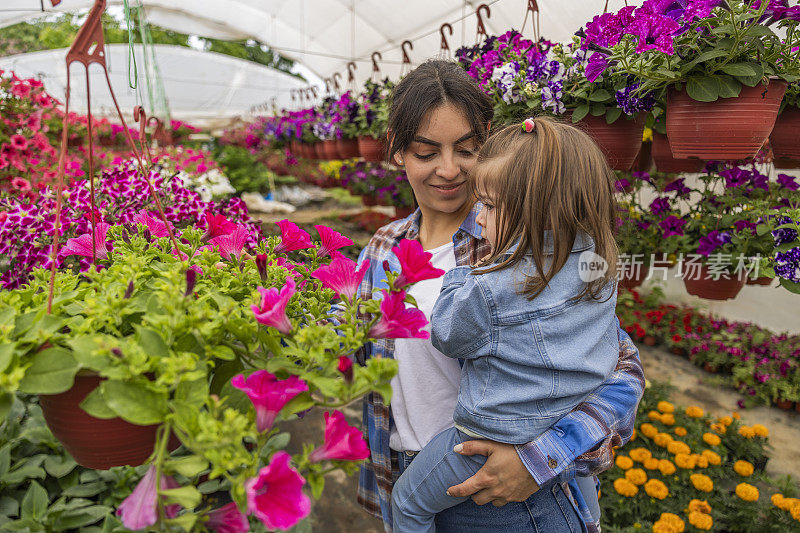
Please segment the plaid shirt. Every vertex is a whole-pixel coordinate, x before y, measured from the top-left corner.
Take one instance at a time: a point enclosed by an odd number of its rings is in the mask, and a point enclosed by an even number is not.
[[[620,330],[620,354],[617,366],[611,377],[572,411],[530,443],[516,446],[520,459],[540,486],[554,479],[569,484],[571,494],[590,532],[598,531],[599,517],[594,517],[572,479],[575,475],[595,476],[613,465],[612,447],[621,446],[630,439],[634,426],[636,409],[644,389],[644,377],[638,351],[625,332]],[[389,446],[390,431],[393,424],[391,410],[379,394],[371,393],[364,399],[363,416],[365,435],[371,450],[370,459],[361,467],[358,494],[358,501],[367,512],[383,520],[387,532],[391,532],[391,490],[398,476],[397,464],[392,465],[392,451]],[[360,255],[359,262],[370,259],[371,265],[360,287],[361,299],[371,298],[373,289],[386,288],[382,265],[386,259],[395,269],[399,263],[391,250],[402,238],[418,240],[420,214],[419,209],[407,218],[396,221],[378,230]],[[458,266],[475,264],[490,251],[489,243],[481,238],[481,229],[476,220],[480,205],[476,204],[453,236],[455,259]],[[356,357],[362,360],[367,357],[394,357],[394,343],[393,339],[382,339],[366,346]]]

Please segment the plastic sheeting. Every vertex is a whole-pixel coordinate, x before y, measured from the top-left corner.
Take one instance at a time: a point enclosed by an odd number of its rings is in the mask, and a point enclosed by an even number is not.
[[[290,89],[305,86],[305,82],[286,73],[247,61],[220,54],[167,45],[155,45],[164,87],[173,118],[199,124],[213,125],[210,121],[248,115],[252,110],[259,114],[270,114],[273,102],[279,108],[291,106]],[[49,93],[63,101],[66,87],[66,49],[61,49],[16,55],[0,58],[0,68],[15,71],[19,76],[42,78]],[[148,112],[144,95],[147,90],[143,83],[139,94],[129,87],[126,59],[129,46],[121,44],[108,45],[109,76],[122,111],[130,116],[135,105],[143,104]],[[100,65],[92,65],[90,69],[92,104],[93,114],[111,116],[116,114]],[[73,64],[71,68],[71,109],[86,112],[85,70],[82,64]],[[141,49],[136,47],[137,61],[141,80],[143,69]]]
[[[477,23],[475,9],[481,2],[460,0],[404,0],[396,2],[385,0],[141,0],[150,23],[185,33],[223,39],[257,39],[304,65],[324,80],[337,72],[342,74],[342,84],[347,82],[346,63],[352,60],[357,64],[356,76],[358,85],[372,75],[371,53],[376,50],[382,54],[381,75],[397,79],[403,70],[400,44],[408,38],[415,47],[408,53],[413,65],[440,53],[440,26],[447,21],[454,29],[453,37],[448,36],[451,52],[463,44],[475,44]],[[538,0],[541,36],[556,41],[568,41],[575,30],[603,10],[607,2],[610,12],[626,5],[624,0]],[[492,15],[484,22],[488,34],[499,34],[511,28],[520,29],[530,0],[486,0]],[[0,27],[41,15],[40,0],[3,0],[0,9]],[[88,8],[94,3],[90,0],[64,0],[55,8],[50,7],[49,0],[44,0],[45,10],[59,12]],[[528,37],[534,36],[529,17],[524,30]],[[108,0],[108,5],[121,5],[123,0]],[[628,2],[640,5],[641,0]]]

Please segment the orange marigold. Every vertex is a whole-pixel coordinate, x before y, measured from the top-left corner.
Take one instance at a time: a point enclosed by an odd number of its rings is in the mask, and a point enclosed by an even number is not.
[[[674,455],[679,454],[687,454],[691,453],[691,449],[688,445],[681,441],[673,441],[668,444],[667,449],[668,452]]]
[[[651,457],[651,458],[646,459],[643,463],[644,468],[648,470],[654,470],[658,469],[659,463],[659,459]]]
[[[693,469],[696,465],[696,459],[692,455],[685,453],[680,453],[675,455],[674,459],[677,466],[683,469]]]
[[[635,496],[638,492],[638,487],[627,480],[623,478],[617,478],[613,483],[614,488],[618,494],[627,497],[631,497]]]
[[[688,520],[691,525],[698,529],[703,530],[710,530],[713,526],[713,518],[708,514],[701,512],[697,511],[693,511],[688,514]]]
[[[702,439],[708,444],[712,446],[716,446],[720,444],[721,440],[719,436],[715,434],[707,432],[703,434]]]
[[[630,457],[637,462],[643,463],[646,458],[653,457],[651,453],[648,449],[644,448],[633,448],[629,453]]]
[[[739,420],[741,417],[739,413],[737,412],[733,412],[731,416],[733,420]]]
[[[688,508],[689,512],[699,512],[709,514],[711,513],[712,509],[706,500],[692,499],[689,504]]]
[[[704,410],[697,406],[690,406],[685,409],[686,415],[692,418],[700,418],[704,416]]]
[[[667,476],[674,474],[676,472],[676,468],[674,464],[670,461],[666,459],[660,459],[659,462],[658,468],[662,475]]]
[[[655,444],[661,447],[666,448],[673,439],[670,434],[664,433],[658,433],[653,439]]]
[[[678,426],[673,430],[676,435],[681,436],[685,436],[687,433],[686,427]]]
[[[658,429],[653,425],[649,423],[643,423],[640,427],[641,433],[647,437],[652,439],[658,433]]]
[[[752,463],[742,460],[737,460],[734,464],[733,468],[735,472],[741,476],[746,477],[752,475],[754,471],[754,467]]]
[[[709,464],[708,459],[704,456],[700,454],[695,454],[691,454],[692,458],[695,462],[695,466],[699,468],[708,468]]]
[[[783,509],[783,504],[785,499],[783,495],[779,493],[777,493],[772,495],[770,499],[772,504],[776,507],[780,509]]]
[[[616,457],[615,463],[619,468],[623,470],[627,470],[633,467],[633,460],[629,457],[621,455]]]
[[[638,486],[645,484],[647,480],[647,476],[644,470],[637,468],[631,468],[625,472],[625,478],[630,482]]]
[[[768,429],[763,425],[761,424],[753,424],[752,428],[756,436],[763,437],[768,437],[769,433]]]
[[[654,498],[662,500],[666,498],[669,494],[667,486],[661,481],[657,479],[650,479],[645,483],[644,488],[646,493],[650,496]]]
[[[755,433],[754,429],[748,426],[742,426],[739,428],[738,433],[742,436],[749,439],[754,437]]]
[[[716,466],[721,464],[721,456],[715,452],[711,450],[705,450],[700,454],[707,459],[709,464]]]
[[[682,519],[678,515],[671,513],[665,513],[667,512],[661,514],[658,521],[667,525],[672,529],[670,530],[678,533],[682,533],[685,529],[685,525]]]
[[[674,405],[671,403],[667,401],[659,401],[657,405],[657,409],[662,413],[674,413],[675,409]]]
[[[690,477],[690,481],[697,490],[704,492],[711,492],[713,489],[713,481],[707,476],[703,474],[692,474]]]
[[[724,416],[720,418],[719,417],[718,422],[726,427],[731,425],[733,420],[732,417],[728,416]]]
[[[679,530],[669,523],[662,521],[658,521],[653,524],[653,530],[652,528],[653,533],[682,533],[683,529]]]
[[[673,414],[672,414],[666,413],[668,414],[663,414],[661,418],[661,423],[667,426],[671,426],[675,424],[675,419]]]
[[[718,423],[713,423],[709,426],[713,431],[719,434],[725,434],[727,430],[727,428],[724,424]]]
[[[737,496],[741,499],[745,501],[752,502],[757,501],[759,497],[759,493],[758,489],[754,486],[747,483],[741,483],[736,486],[735,492]]]

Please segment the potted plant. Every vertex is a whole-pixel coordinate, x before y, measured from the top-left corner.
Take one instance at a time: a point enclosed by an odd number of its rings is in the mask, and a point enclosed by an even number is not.
[[[781,109],[772,132],[769,138],[775,159],[800,161],[800,83],[796,82],[789,84],[785,94]]]
[[[337,135],[337,148],[341,159],[349,159],[359,157],[358,138],[358,125],[357,121],[360,107],[358,101],[347,91],[341,95],[336,104],[336,112],[339,117]]]
[[[358,116],[356,120],[358,125],[358,139],[359,153],[365,160],[375,162],[384,160],[386,156],[386,137],[388,121],[389,104],[388,100],[395,84],[387,79],[377,83],[368,80],[365,84],[365,89],[359,97],[359,107]]]

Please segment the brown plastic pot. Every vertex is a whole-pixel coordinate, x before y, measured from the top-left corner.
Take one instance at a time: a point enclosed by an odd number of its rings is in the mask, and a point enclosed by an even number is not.
[[[378,200],[375,194],[369,193],[371,194],[365,194],[361,196],[362,202],[364,206],[370,207],[378,205]]]
[[[337,147],[339,154],[342,159],[347,159],[359,157],[360,153],[357,139],[337,139]]]
[[[639,116],[631,120],[622,117],[613,123],[608,125],[604,116],[597,117],[588,115],[573,125],[582,129],[589,134],[604,154],[609,165],[612,169],[626,171],[630,169],[641,147],[644,124],[643,118]]]
[[[703,369],[707,372],[715,374],[718,373],[718,368],[714,365],[708,362],[704,362]]]
[[[291,141],[290,146],[290,151],[294,157],[303,157],[303,155],[302,144],[298,141]]]
[[[787,106],[778,116],[771,134],[769,138],[774,157],[778,159],[800,160],[800,109],[793,106]]]
[[[64,446],[77,463],[88,468],[102,470],[121,465],[139,466],[152,454],[156,438],[157,425],[142,426],[129,423],[120,418],[104,419],[94,418],[80,408],[80,404],[88,394],[98,386],[103,379],[96,375],[77,375],[72,388],[63,393],[51,395],[40,395],[39,400],[44,418],[52,433]],[[176,448],[179,444],[176,440],[171,440],[170,449]]]
[[[312,146],[313,154],[312,158],[319,160],[322,160],[326,159],[324,143],[320,141],[316,141]]]
[[[689,172],[693,173],[700,172],[704,166],[704,161],[696,158],[684,159],[677,159],[673,157],[667,136],[653,131],[652,154],[656,168],[659,172],[672,173],[680,173]]]
[[[670,352],[674,354],[682,357],[686,357],[686,351],[684,348],[678,347],[672,347],[671,349],[670,347]]]
[[[800,168],[800,160],[795,160],[783,158],[774,158],[773,161],[774,167],[777,169],[796,169]]]
[[[377,162],[381,161],[385,159],[385,144],[381,139],[377,139],[367,136],[360,136],[357,141],[361,157],[365,159],[366,161]]]
[[[689,97],[686,91],[669,90],[667,97],[666,130],[673,156],[679,159],[694,157],[702,159],[725,160],[754,157],[772,132],[787,84],[784,80],[771,80],[767,86],[760,84],[755,87],[743,86],[738,97],[730,98],[721,98],[714,102],[698,102]]]
[[[793,402],[788,400],[778,399],[776,400],[775,401],[775,405],[779,408],[785,410],[792,410],[793,406]]]
[[[700,266],[698,276],[694,277],[689,277],[685,275],[683,279],[685,287],[688,293],[709,300],[720,300],[734,299],[744,285],[744,280],[737,277],[730,277],[726,280],[723,276],[716,280],[712,279],[709,275],[707,266],[704,264]]]
[[[760,277],[756,278],[747,278],[746,285],[752,285],[769,286],[772,282],[772,278],[768,277]]]
[[[328,160],[336,160],[340,159],[339,153],[336,140],[326,140],[321,143],[323,147],[324,158]]]
[[[641,265],[637,272],[630,272],[627,268],[619,282],[620,286],[627,289],[632,289],[638,287],[644,282],[648,275],[650,270],[650,265]]]

